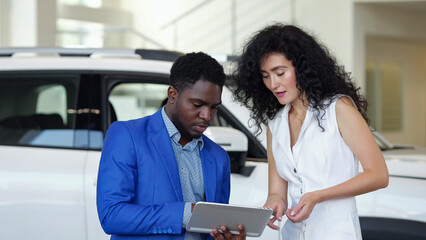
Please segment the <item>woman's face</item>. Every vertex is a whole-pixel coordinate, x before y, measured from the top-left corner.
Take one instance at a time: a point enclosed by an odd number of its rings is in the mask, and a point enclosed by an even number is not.
[[[283,55],[279,53],[272,53],[265,56],[261,62],[260,68],[262,76],[264,83],[268,89],[274,93],[278,100],[282,104],[290,104],[294,101],[298,99],[300,92],[296,85],[296,78],[295,69],[291,61],[290,61]]]

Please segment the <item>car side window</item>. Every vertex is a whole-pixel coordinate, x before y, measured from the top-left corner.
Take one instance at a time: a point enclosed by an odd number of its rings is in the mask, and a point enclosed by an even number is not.
[[[110,105],[110,109],[113,121],[118,120],[122,121],[144,117],[153,114],[165,104],[167,100],[167,93],[168,85],[164,84],[146,83],[122,83],[115,86],[110,93],[108,100]],[[232,125],[219,112],[211,122],[210,126],[232,127]]]
[[[59,84],[53,84],[50,86],[48,86],[43,89],[41,89],[36,100],[36,113],[42,113],[46,114],[55,113],[60,115],[65,125],[67,121],[67,102],[66,95],[67,97],[67,92],[64,86]]]
[[[133,119],[135,119],[151,115],[160,109],[166,101],[168,85],[163,84],[145,83],[122,83],[115,86],[110,93],[108,100],[111,105],[111,111],[114,111],[112,121],[117,120],[123,121]]]
[[[78,119],[83,115],[87,114],[84,109],[79,109],[77,103],[81,85],[79,74],[68,74],[39,73],[35,74],[6,74],[0,76],[0,145],[32,146],[43,147],[76,148],[81,148],[85,149],[89,147],[89,129],[80,126],[86,125]],[[97,131],[100,139],[98,145],[102,146],[102,140],[103,136],[102,131]],[[92,144],[97,144],[94,140]]]

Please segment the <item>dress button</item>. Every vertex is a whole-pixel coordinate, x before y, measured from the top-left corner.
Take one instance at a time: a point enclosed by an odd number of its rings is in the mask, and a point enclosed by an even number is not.
[[[297,172],[296,168],[292,169],[294,170],[294,173],[298,173]]]
[[[301,189],[300,191],[302,195],[303,191],[303,190]]]

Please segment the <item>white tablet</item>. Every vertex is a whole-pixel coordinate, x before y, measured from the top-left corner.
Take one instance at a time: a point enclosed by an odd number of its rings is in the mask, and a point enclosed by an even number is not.
[[[246,235],[256,237],[261,236],[267,223],[271,217],[273,210],[268,208],[241,206],[235,205],[204,202],[197,202],[193,210],[192,215],[186,227],[187,231],[193,232],[210,233],[215,228],[220,229],[220,225],[226,225],[232,234],[238,234],[238,225],[240,224],[244,225],[246,231]]]

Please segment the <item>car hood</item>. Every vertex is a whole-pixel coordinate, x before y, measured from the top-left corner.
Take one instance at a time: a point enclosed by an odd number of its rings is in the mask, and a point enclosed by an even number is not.
[[[393,149],[387,150],[382,152],[386,161],[390,175],[396,177],[400,177],[417,178],[426,179],[426,148],[421,148],[415,147],[417,148]]]
[[[393,149],[386,150],[382,152],[386,159],[392,160],[411,161],[415,161],[426,162],[426,148],[413,147],[413,148]]]

